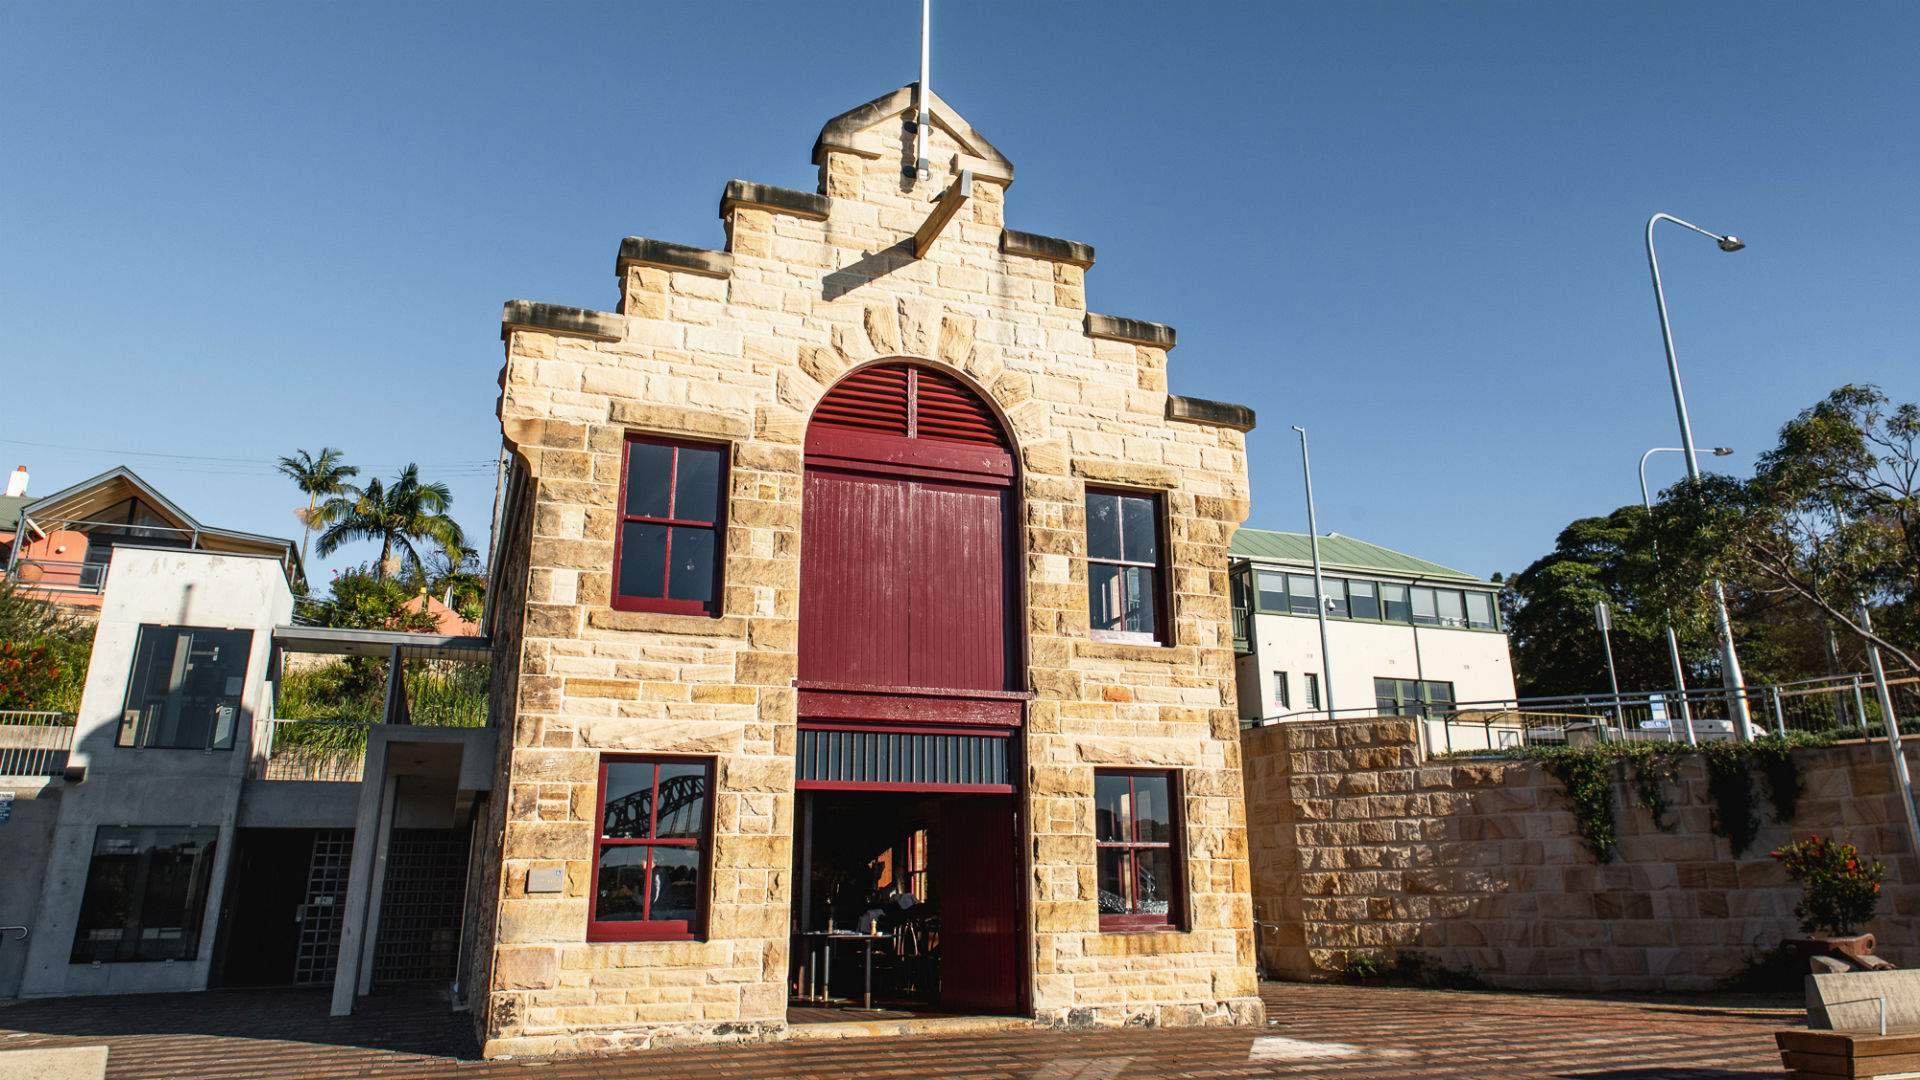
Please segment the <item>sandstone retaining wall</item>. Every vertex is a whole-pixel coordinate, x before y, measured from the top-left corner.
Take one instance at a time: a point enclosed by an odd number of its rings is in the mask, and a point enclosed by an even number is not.
[[[1817,833],[1850,841],[1889,865],[1880,912],[1868,928],[1879,936],[1881,954],[1901,965],[1920,964],[1920,865],[1910,855],[1885,743],[1854,743],[1795,752],[1805,787],[1793,821],[1776,825],[1760,779],[1754,783],[1763,830],[1739,858],[1712,829],[1705,768],[1697,756],[1686,757],[1668,791],[1673,832],[1658,830],[1622,773],[1613,785],[1619,838],[1615,861],[1600,865],[1580,839],[1562,783],[1533,762],[1430,760],[1423,755],[1412,720],[1379,719],[1252,728],[1243,739],[1256,916],[1265,923],[1260,952],[1269,972],[1291,979],[1338,977],[1358,952],[1468,972],[1493,986],[1531,989],[1671,991],[1712,989],[1798,930],[1792,911],[1800,892],[1768,853],[1783,842]]]

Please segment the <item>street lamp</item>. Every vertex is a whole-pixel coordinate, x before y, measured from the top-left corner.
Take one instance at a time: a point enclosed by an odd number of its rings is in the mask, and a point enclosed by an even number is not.
[[[1654,226],[1664,220],[1714,239],[1722,251],[1735,252],[1745,247],[1744,242],[1733,236],[1715,233],[1663,212],[1651,216],[1646,226],[1645,241],[1682,443],[1682,450],[1690,479],[1697,483],[1701,476],[1675,351],[1668,312],[1654,245]],[[1740,738],[1751,742],[1753,732],[1746,697],[1745,683],[1734,641],[1722,583],[1716,576],[1712,583],[1716,622],[1722,645],[1724,682],[1729,693],[1729,710]]]
[[[1676,691],[1689,745],[1698,745],[1690,709],[1681,657],[1669,611],[1665,631]],[[1639,479],[1643,497],[1643,506],[1650,517],[1651,513],[1650,493],[1646,473],[1647,462],[1653,454],[1663,452],[1685,453],[1684,447],[1657,447],[1647,450],[1641,457],[1639,463]],[[1730,456],[1734,451],[1728,447],[1714,447],[1711,452],[1716,457]],[[1653,553],[1657,562],[1657,542]]]
[[[1291,429],[1299,434],[1301,447],[1310,541],[1315,587],[1315,600],[1321,644],[1321,700],[1318,704],[1324,707],[1329,719],[1333,719],[1335,707],[1330,661],[1329,636],[1327,621],[1327,601],[1323,582],[1306,428],[1294,424]]]

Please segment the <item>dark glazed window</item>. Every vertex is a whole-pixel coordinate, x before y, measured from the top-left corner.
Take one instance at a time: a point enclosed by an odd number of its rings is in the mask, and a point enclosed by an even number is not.
[[[1095,773],[1096,828],[1100,922],[1102,930],[1144,930],[1177,928],[1181,919],[1180,886],[1182,844],[1178,843],[1179,817],[1174,807],[1179,791],[1172,772],[1102,771]]]
[[[1090,624],[1095,640],[1148,644],[1165,643],[1162,595],[1162,575],[1159,503],[1157,496],[1090,491],[1086,495]]]
[[[1467,592],[1466,597],[1468,627],[1476,629],[1496,629],[1497,625],[1493,594],[1482,592]]]
[[[210,750],[233,748],[252,644],[252,631],[142,625],[136,642],[133,665],[116,741],[122,747]]]
[[[1375,620],[1381,618],[1381,611],[1376,583],[1356,580],[1350,582],[1350,613],[1353,618]]]
[[[621,518],[616,538],[614,606],[619,609],[719,615],[725,476],[724,448],[632,437],[627,440],[620,501]]]
[[[606,757],[601,763],[599,828],[594,873],[594,895],[589,940],[693,939],[703,933],[712,792],[713,763],[703,759]]]
[[[219,830],[215,827],[101,826],[97,830],[69,962],[77,964],[195,959]]]
[[[1382,583],[1379,588],[1384,617],[1387,621],[1398,622],[1411,622],[1411,608],[1409,602],[1409,589],[1406,585]]]

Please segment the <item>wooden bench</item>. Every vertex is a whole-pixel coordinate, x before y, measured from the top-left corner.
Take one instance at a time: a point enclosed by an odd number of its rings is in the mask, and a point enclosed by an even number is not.
[[[1788,1076],[1800,1080],[1825,1080],[1829,1078],[1920,1077],[1920,1031],[1876,1033],[1795,1029],[1776,1032],[1776,1041]]]

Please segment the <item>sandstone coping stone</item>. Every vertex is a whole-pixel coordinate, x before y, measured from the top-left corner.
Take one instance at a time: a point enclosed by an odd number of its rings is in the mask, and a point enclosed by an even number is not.
[[[812,164],[824,165],[830,150],[867,155],[857,142],[857,136],[915,108],[917,80],[830,119],[823,127],[812,151]],[[1001,152],[976,131],[935,92],[928,90],[928,108],[936,125],[950,134],[968,156],[991,163],[1004,178],[1003,183],[1010,186],[1013,178],[1013,165]]]
[[[625,319],[613,313],[527,300],[512,300],[503,305],[501,337],[504,341],[514,329],[530,329],[603,341],[618,341],[623,335]]]
[[[734,257],[729,253],[630,235],[621,241],[616,260],[616,275],[630,264],[647,265],[719,278],[731,276]]]
[[[720,204],[719,214],[724,220],[737,208],[743,206],[822,221],[829,217],[832,199],[826,195],[737,179],[732,179],[725,186]]]
[[[1117,316],[1088,312],[1085,318],[1085,332],[1087,336],[1170,350],[1176,345],[1176,332],[1173,327],[1162,324]]]
[[[1243,432],[1252,430],[1255,426],[1255,413],[1247,406],[1193,397],[1168,394],[1166,416],[1170,420],[1224,427]]]
[[[1092,266],[1095,260],[1095,250],[1092,245],[1044,235],[1003,228],[1001,236],[1001,252],[1010,254],[1069,264],[1087,268]]]
[[[1900,969],[1884,971],[1856,971],[1837,974],[1809,974],[1805,980],[1808,1028],[1849,1031],[1879,1031],[1880,1005],[1873,999],[1884,999],[1887,1030],[1910,1030],[1920,1026],[1920,969]]]
[[[0,1077],[42,1080],[101,1080],[105,1077],[109,1054],[109,1046],[38,1048],[0,1052]]]

